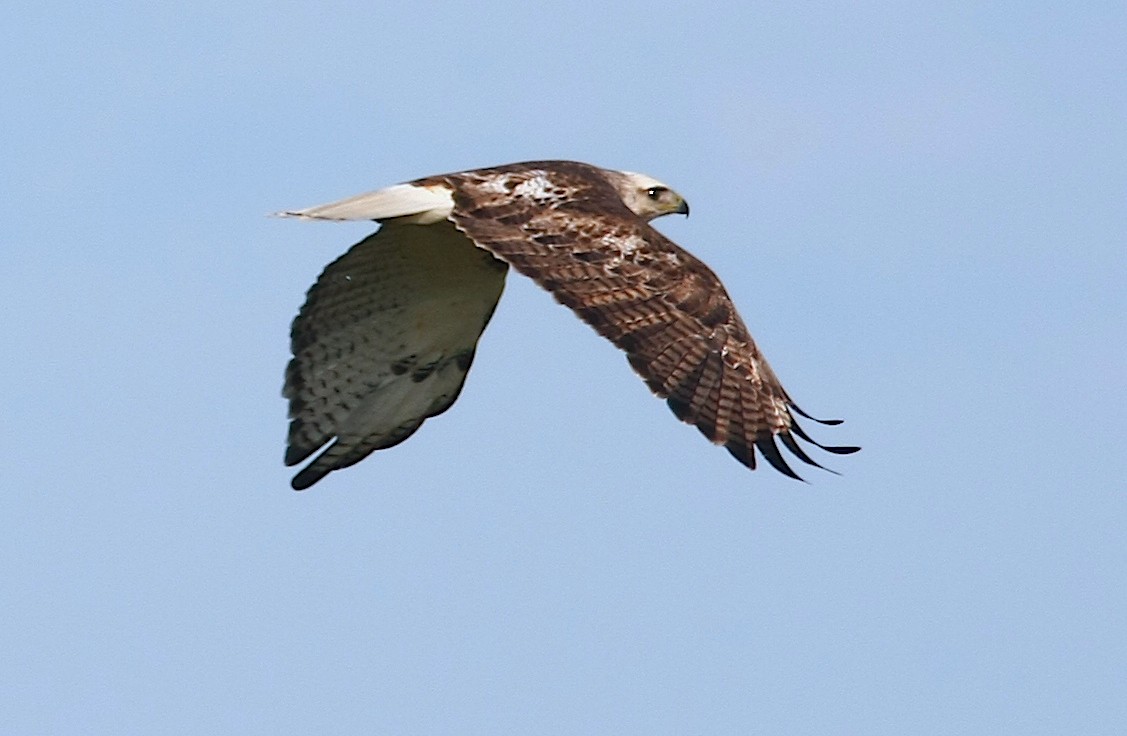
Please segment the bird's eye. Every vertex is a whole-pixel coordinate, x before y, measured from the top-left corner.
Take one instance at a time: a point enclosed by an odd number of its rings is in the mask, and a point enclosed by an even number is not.
[[[650,199],[655,200],[659,199],[668,189],[665,187],[652,187],[646,190],[647,195]]]

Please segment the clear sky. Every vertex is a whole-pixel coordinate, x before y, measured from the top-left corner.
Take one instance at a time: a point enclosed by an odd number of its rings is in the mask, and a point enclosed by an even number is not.
[[[1127,732],[1127,13],[1123,2],[1054,3],[465,3],[17,3],[0,29],[0,188],[4,209],[0,339],[0,734],[1118,734]],[[694,214],[657,225],[719,272],[789,392],[813,414],[846,418],[840,428],[813,427],[822,442],[865,447],[800,484],[767,470],[750,472],[674,418],[631,372],[622,355],[531,284],[513,275],[458,403],[404,444],[294,494],[282,461],[287,409],[280,395],[290,322],[320,268],[373,228],[266,217],[424,175],[535,158],[571,158],[655,175],[686,196]]]

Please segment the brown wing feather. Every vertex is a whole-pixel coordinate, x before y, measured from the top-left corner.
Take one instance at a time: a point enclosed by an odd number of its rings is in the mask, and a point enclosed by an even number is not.
[[[800,413],[756,346],[719,279],[706,265],[673,243],[628,209],[597,168],[575,163],[545,161],[433,178],[419,183],[446,183],[455,190],[453,220],[475,243],[539,283],[598,332],[626,352],[630,363],[656,395],[666,399],[673,412],[749,467],[755,468],[754,447],[779,471],[796,478],[775,445],[775,436],[803,462],[821,467],[798,448],[790,433],[809,439],[796,424],[791,409]],[[823,448],[840,454],[857,448]]]

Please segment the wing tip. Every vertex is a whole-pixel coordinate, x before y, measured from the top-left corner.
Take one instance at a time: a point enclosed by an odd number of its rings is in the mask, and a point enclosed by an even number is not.
[[[815,417],[804,410],[792,401],[789,403],[789,407],[803,417],[812,421],[828,426],[836,426],[844,423],[844,420],[840,419],[823,419]]]
[[[311,455],[314,449],[299,448],[295,445],[289,445],[286,449],[283,462],[286,467],[291,467],[300,463]]]
[[[795,435],[824,450],[836,455],[853,454],[862,448],[854,446],[825,446],[813,440],[796,424],[792,424],[791,430],[774,433],[763,431],[749,444],[741,434],[731,434],[723,445],[734,458],[751,470],[755,470],[757,466],[755,455],[755,449],[777,471],[787,477],[806,483],[810,483],[788,464],[776,441],[780,442],[792,455],[808,465],[838,476],[843,475],[838,471],[830,468],[813,459],[795,439]]]
[[[297,473],[291,480],[290,484],[292,489],[299,492],[306,490],[318,482],[334,469],[330,468],[319,467],[314,463]]]
[[[775,442],[776,434],[764,433],[758,436],[755,441],[755,446],[774,469],[786,476],[803,482],[807,482],[789,466]]]

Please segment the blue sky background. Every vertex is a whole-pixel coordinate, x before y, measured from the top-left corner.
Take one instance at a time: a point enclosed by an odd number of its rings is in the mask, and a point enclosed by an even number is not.
[[[511,3],[33,3],[16,0],[0,30],[0,192],[4,205],[0,385],[0,732],[15,734],[227,733],[628,734],[1118,734],[1127,731],[1127,14],[1124,3]],[[319,203],[418,176],[534,158],[571,158],[651,173],[691,201],[694,216],[657,224],[719,272],[788,390],[811,412],[848,420],[815,433],[825,442],[865,447],[804,484],[745,469],[654,400],[619,353],[530,283],[512,276],[459,403],[408,441],[297,495],[281,462],[287,417],[280,393],[290,321],[320,268],[373,228],[269,219],[268,212]]]

